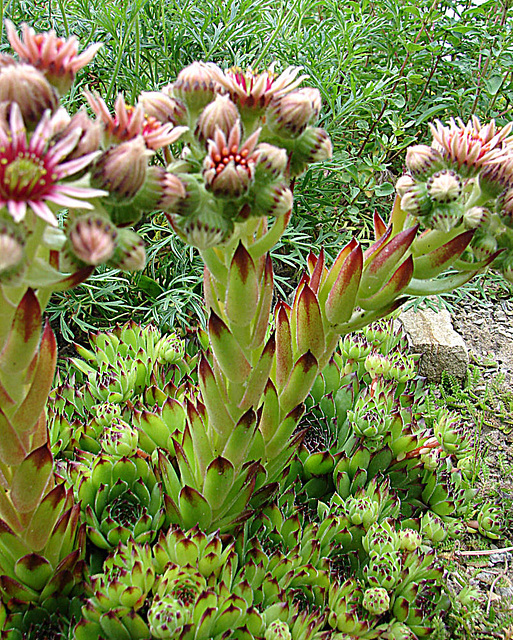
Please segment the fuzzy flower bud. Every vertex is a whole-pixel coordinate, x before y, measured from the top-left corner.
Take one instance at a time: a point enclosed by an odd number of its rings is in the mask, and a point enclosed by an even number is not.
[[[471,247],[474,254],[478,261],[487,259],[498,250],[497,241],[491,234],[486,233],[475,237],[474,237],[471,243]]]
[[[201,62],[194,62],[179,73],[176,80],[172,85],[173,96],[183,101],[191,112],[197,112],[209,103],[213,99],[216,92],[214,77],[209,65]]]
[[[273,98],[267,111],[266,115],[266,119],[269,129],[274,133],[281,136],[295,138],[303,133],[307,126],[318,117],[322,105],[320,92],[314,88],[309,87],[307,88],[297,89],[289,93],[282,96]]]
[[[414,187],[416,183],[410,174],[405,174],[399,178],[396,183],[395,188],[397,193],[401,198],[409,191]]]
[[[279,620],[275,620],[268,626],[265,632],[264,636],[265,640],[291,640],[292,636],[288,624],[284,622]]]
[[[237,108],[228,95],[219,95],[204,108],[199,117],[197,122],[196,131],[200,141],[205,142],[213,138],[217,127],[227,137],[240,118]]]
[[[446,203],[441,203],[432,210],[429,222],[430,227],[447,233],[461,222],[464,213],[463,206],[457,201]]]
[[[300,137],[295,140],[295,147],[290,160],[290,170],[291,176],[296,176],[301,174],[306,168],[309,163],[316,162],[321,162],[330,159],[332,155],[332,146],[330,138],[326,131],[320,128],[312,127],[307,127]]]
[[[477,207],[472,207],[464,213],[463,219],[463,223],[466,228],[469,229],[483,228],[483,229],[487,228],[491,220],[491,212],[487,209],[483,207],[479,207],[475,206]]]
[[[428,196],[425,183],[415,183],[411,188],[407,190],[401,198],[401,208],[403,211],[416,217],[421,217],[428,214],[433,206],[430,199]]]
[[[376,587],[365,590],[363,598],[362,606],[368,611],[374,615],[378,616],[383,614],[390,609],[390,597],[385,589],[380,587]]]
[[[111,147],[96,160],[91,171],[91,184],[95,187],[109,191],[111,199],[117,202],[126,202],[132,200],[144,183],[146,175],[147,163],[147,157],[152,154],[146,147],[143,137],[139,136],[115,146]]]
[[[11,272],[11,270],[19,265],[23,258],[25,241],[20,231],[8,223],[0,220],[0,277],[4,274]]]
[[[161,123],[185,124],[186,120],[186,109],[184,104],[180,101],[174,98],[163,91],[152,91],[150,92],[142,92],[139,97],[138,104],[142,106],[146,115],[156,118]]]
[[[509,228],[513,230],[513,188],[510,188],[502,193],[499,197],[496,202],[496,209],[500,218],[501,222]]]
[[[460,177],[454,171],[448,170],[444,170],[435,173],[427,180],[427,191],[432,200],[441,203],[446,203],[454,201],[461,195],[462,187],[462,182]]]
[[[158,166],[152,166],[147,168],[145,182],[134,198],[132,204],[144,211],[160,210],[171,213],[175,212],[177,202],[184,198],[186,194],[185,187],[181,180],[175,175]]]
[[[218,245],[226,239],[233,232],[233,223],[225,217],[218,211],[214,207],[210,208],[207,207],[187,216],[167,216],[173,227],[180,237],[186,242],[200,249],[204,249]]]
[[[5,58],[0,61],[0,102],[11,103],[18,103],[25,125],[32,130],[40,121],[47,108],[53,113],[58,107],[58,98],[55,90],[38,70],[27,64],[5,63]]]
[[[416,178],[425,179],[444,167],[442,155],[438,150],[426,145],[415,145],[407,148],[406,159],[406,165],[411,175]]]
[[[68,236],[72,251],[79,260],[86,264],[96,266],[105,262],[111,258],[116,247],[117,231],[107,218],[97,214],[92,213],[80,216],[74,220],[69,229]]]
[[[285,183],[279,183],[256,189],[254,202],[251,206],[251,215],[257,217],[273,215],[272,216],[278,217],[287,213],[291,210],[293,202],[293,194]]]
[[[134,232],[126,228],[118,229],[118,242],[112,258],[108,264],[125,271],[136,271],[144,269],[146,258],[143,240]]]
[[[286,168],[288,160],[286,150],[267,143],[260,143],[255,149],[255,154],[257,158],[255,170],[255,179],[258,183],[263,179],[268,179],[275,180],[282,175]]]

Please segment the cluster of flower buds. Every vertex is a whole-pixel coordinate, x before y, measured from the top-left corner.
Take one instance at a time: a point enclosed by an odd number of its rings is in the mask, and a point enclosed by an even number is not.
[[[423,145],[412,146],[407,150],[406,163],[408,173],[399,179],[396,186],[403,212],[420,222],[425,228],[438,230],[452,238],[459,231],[469,230],[474,234],[466,256],[471,262],[479,264],[494,261],[493,266],[501,271],[508,280],[513,281],[513,138],[511,134],[513,122],[499,128],[493,121],[483,126],[475,116],[467,124],[451,119],[447,126],[438,121],[431,127],[433,138],[431,146]]]

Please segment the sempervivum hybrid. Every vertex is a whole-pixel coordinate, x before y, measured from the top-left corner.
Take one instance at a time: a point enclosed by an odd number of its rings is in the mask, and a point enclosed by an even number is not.
[[[50,111],[46,112],[33,133],[28,138],[19,105],[12,103],[9,118],[0,118],[0,207],[5,207],[16,223],[22,221],[29,210],[50,225],[57,226],[57,220],[52,210],[52,206],[87,209],[94,208],[86,199],[104,195],[103,191],[76,185],[63,180],[84,169],[97,154],[92,153],[73,160],[62,162],[75,147],[81,135],[81,129],[77,128],[54,145],[50,144],[53,131],[51,124]]]
[[[87,533],[92,542],[100,548],[110,550],[116,547],[120,542],[125,543],[131,538],[138,542],[150,542],[154,539],[164,520],[162,488],[156,477],[150,462],[139,456],[116,458],[106,454],[100,454],[94,461],[91,468],[81,464],[76,469],[81,477],[78,484],[77,497],[81,502],[87,528]]]

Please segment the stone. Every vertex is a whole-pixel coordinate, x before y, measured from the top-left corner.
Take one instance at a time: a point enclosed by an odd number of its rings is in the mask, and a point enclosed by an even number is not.
[[[469,353],[462,336],[455,331],[452,325],[451,316],[447,310],[442,310],[437,312],[430,309],[416,310],[411,309],[401,313],[398,319],[406,333],[410,347],[410,351],[421,355],[419,363],[419,373],[427,378],[429,382],[440,382],[443,370],[460,379],[464,379],[469,363]]]

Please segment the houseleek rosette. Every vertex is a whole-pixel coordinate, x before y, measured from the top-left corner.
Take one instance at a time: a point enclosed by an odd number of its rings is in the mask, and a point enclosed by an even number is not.
[[[96,546],[109,550],[115,548],[120,542],[125,543],[131,538],[138,542],[151,542],[157,534],[164,521],[164,513],[162,488],[149,461],[139,456],[116,458],[102,453],[94,461],[90,470],[85,464],[80,464],[77,470],[80,478],[76,492],[77,499],[81,501],[81,507],[87,527],[87,535]]]

